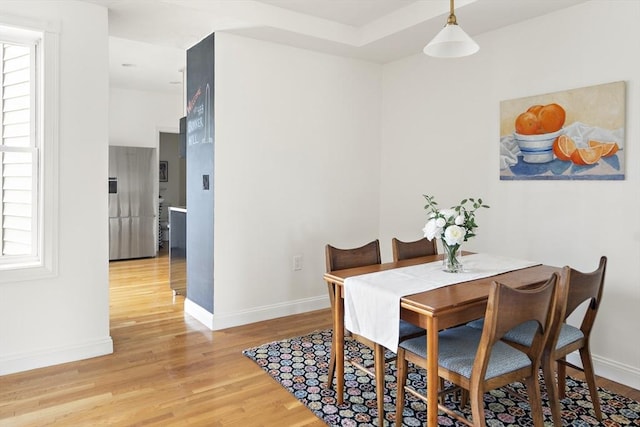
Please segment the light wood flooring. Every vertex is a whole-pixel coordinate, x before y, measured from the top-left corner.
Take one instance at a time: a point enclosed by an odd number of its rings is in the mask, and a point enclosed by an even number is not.
[[[0,426],[87,426],[91,425],[114,426],[274,426],[282,427],[325,425],[290,394],[241,353],[244,348],[331,327],[330,310],[323,310],[212,332],[183,312],[184,297],[173,295],[168,283],[168,258],[164,255],[151,259],[111,262],[110,267],[111,335],[114,342],[114,354],[106,356],[0,377]],[[599,385],[640,401],[640,391],[599,378]]]
[[[92,425],[115,426],[325,426],[315,415],[241,353],[242,349],[332,326],[329,310],[325,310],[213,332],[183,313],[184,296],[174,296],[168,284],[168,259],[166,255],[151,259],[110,262],[110,327],[115,351],[111,355],[0,377],[0,426],[88,426]]]

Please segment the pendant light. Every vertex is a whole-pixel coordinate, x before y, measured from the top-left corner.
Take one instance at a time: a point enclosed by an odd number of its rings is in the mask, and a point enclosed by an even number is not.
[[[479,49],[478,45],[457,23],[456,17],[454,13],[454,0],[450,0],[450,13],[445,27],[427,44],[423,50],[424,53],[430,56],[442,58],[451,58],[467,56],[476,53]]]

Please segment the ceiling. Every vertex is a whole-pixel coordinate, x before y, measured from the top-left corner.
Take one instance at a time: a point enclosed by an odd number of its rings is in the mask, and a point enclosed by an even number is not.
[[[421,52],[422,48],[444,26],[449,10],[449,2],[444,0],[82,0],[108,8],[110,43],[110,77],[112,86],[131,89],[162,91],[181,91],[187,49],[214,31],[223,31],[239,35],[337,55],[384,63]],[[584,2],[589,0],[457,0],[455,4],[458,23],[472,36],[543,15]],[[490,49],[489,45],[480,49]]]

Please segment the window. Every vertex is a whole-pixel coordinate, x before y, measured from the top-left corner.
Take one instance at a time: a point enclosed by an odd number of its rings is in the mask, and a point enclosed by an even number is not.
[[[2,226],[0,230],[1,255],[4,263],[17,261],[17,258],[33,258],[38,256],[37,236],[38,232],[37,222],[38,216],[37,190],[38,174],[38,145],[34,129],[35,119],[34,97],[37,93],[32,75],[35,68],[35,45],[30,45],[2,42],[0,46],[0,75],[2,79],[0,86],[0,97],[2,129],[0,151],[1,158],[0,167],[0,178],[2,199]]]
[[[57,185],[55,178],[57,163],[56,109],[52,108],[57,97],[57,33],[20,28],[0,23],[0,209],[0,282],[38,278],[51,275],[55,269],[53,243],[55,239],[57,217],[56,208]],[[46,49],[50,55],[44,55]]]

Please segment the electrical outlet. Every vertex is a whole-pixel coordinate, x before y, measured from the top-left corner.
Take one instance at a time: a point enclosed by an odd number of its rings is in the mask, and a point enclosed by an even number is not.
[[[302,267],[303,259],[302,255],[295,255],[294,257],[293,255],[293,260],[292,267],[293,265],[293,270],[296,271],[302,270]]]

